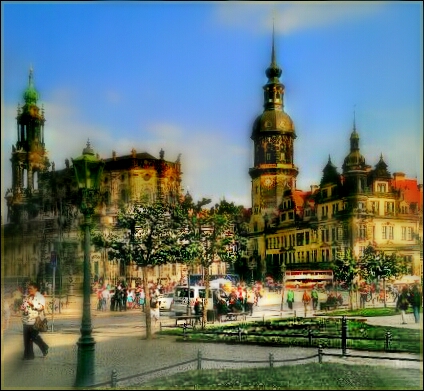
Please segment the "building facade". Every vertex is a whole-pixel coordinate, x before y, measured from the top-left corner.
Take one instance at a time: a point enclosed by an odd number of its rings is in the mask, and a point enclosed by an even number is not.
[[[84,252],[83,234],[80,228],[82,217],[77,206],[78,188],[72,165],[65,158],[65,169],[55,170],[55,164],[48,159],[45,144],[48,137],[44,130],[44,109],[38,106],[39,94],[34,85],[33,69],[29,73],[28,87],[24,93],[24,105],[17,110],[17,142],[12,147],[11,161],[12,169],[12,187],[6,191],[7,214],[2,229],[2,272],[3,284],[20,284],[28,279],[52,283],[54,273],[56,277],[55,284],[65,292],[81,289]],[[162,149],[157,158],[145,152],[139,153],[133,148],[130,154],[118,157],[115,151],[106,159],[100,186],[101,199],[93,219],[96,229],[104,231],[113,229],[120,208],[128,203],[151,202],[161,199],[169,203],[177,202],[182,196],[182,176],[180,155],[173,161],[165,160],[165,153]],[[125,280],[133,285],[142,278],[141,271],[136,265],[126,265],[108,261],[106,250],[98,250],[93,247],[91,253],[92,280],[115,283],[119,280]],[[189,273],[202,273],[198,267],[188,271],[184,264],[166,264],[149,269],[148,280],[180,283]],[[225,273],[225,265],[215,265],[210,269],[211,274]],[[57,267],[53,270],[52,258],[57,259]]]
[[[423,272],[422,239],[422,184],[400,172],[390,173],[382,155],[375,167],[369,166],[360,151],[360,140],[354,119],[350,137],[350,151],[344,160],[340,174],[329,158],[318,186],[312,186],[307,192],[296,188],[296,178],[299,172],[294,160],[294,154],[296,134],[293,121],[284,110],[284,86],[280,81],[282,70],[277,64],[273,41],[270,66],[266,69],[267,83],[263,86],[264,96],[263,112],[254,121],[251,136],[254,146],[254,165],[250,169],[252,210],[249,238],[249,267],[256,268],[258,279],[269,275],[280,280],[283,270],[328,269],[337,256],[341,257],[349,249],[355,257],[360,257],[369,244],[388,254],[396,253],[407,261],[410,274],[421,276]]]

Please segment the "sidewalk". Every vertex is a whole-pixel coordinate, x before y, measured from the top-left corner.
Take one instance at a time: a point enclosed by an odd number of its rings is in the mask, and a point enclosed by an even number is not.
[[[187,370],[196,369],[196,360],[199,349],[202,353],[202,357],[215,360],[202,363],[203,369],[211,368],[268,367],[267,361],[271,352],[274,356],[275,361],[308,357],[318,354],[316,348],[282,347],[263,347],[259,346],[203,343],[175,342],[175,337],[156,336],[150,341],[142,339],[144,329],[140,328],[134,333],[134,328],[122,327],[114,333],[110,331],[95,333],[95,366],[96,370],[95,383],[110,382],[112,370],[116,370],[118,380],[123,378],[150,371],[154,371],[154,376],[164,376]],[[22,333],[16,332],[5,336],[2,345],[2,390],[23,389],[73,389],[76,373],[78,333],[45,333],[42,337],[51,345],[48,358],[42,358],[40,351],[35,347],[36,359],[32,361],[22,361]],[[377,355],[391,357],[391,360],[381,360],[377,359],[324,357],[322,362],[340,362],[345,364],[382,365],[392,368],[409,368],[422,369],[422,362],[398,361],[395,357],[419,358],[419,355],[376,352],[347,352],[358,355]],[[277,365],[296,365],[318,361],[317,357],[297,362],[280,363]],[[195,362],[163,371],[156,371],[162,367],[166,367],[191,360]],[[140,383],[148,378],[127,380],[127,385]],[[263,361],[263,364],[248,364],[251,360]],[[340,351],[328,350],[324,349],[324,352],[340,353]],[[233,360],[242,362],[220,362],[219,360]]]
[[[110,317],[106,325],[93,329],[93,336],[96,342],[95,349],[95,366],[96,370],[95,383],[110,382],[112,370],[116,370],[119,379],[154,370],[154,376],[163,376],[196,368],[196,362],[164,372],[155,370],[196,359],[199,349],[204,358],[216,359],[216,362],[204,361],[203,368],[231,368],[255,366],[266,368],[267,364],[250,364],[246,362],[253,359],[266,361],[272,352],[276,361],[311,356],[317,353],[316,348],[283,347],[266,347],[247,345],[236,345],[205,343],[175,342],[175,337],[155,335],[152,340],[144,340],[145,330],[136,317],[126,323],[122,323],[119,318],[123,313],[110,311],[104,312],[92,310],[92,318],[101,317]],[[22,329],[19,317],[13,317],[11,326],[2,337],[2,390],[25,389],[72,389],[75,381],[77,362],[77,344],[80,334],[82,299],[73,306],[55,315],[55,319],[63,319],[67,322],[67,327],[58,328],[59,331],[43,333],[42,337],[50,346],[49,355],[44,359],[38,347],[33,347],[37,358],[32,361],[22,361]],[[389,368],[416,368],[422,370],[422,362],[402,361],[394,359],[400,357],[421,358],[420,355],[403,353],[398,354],[381,352],[360,352],[361,355],[379,355],[393,358],[389,360],[324,357],[323,362],[341,362],[349,364],[385,365]],[[409,323],[405,325],[400,325],[400,316],[368,318],[370,324],[416,328],[422,328],[422,324]],[[241,363],[222,363],[218,359],[244,361]],[[299,363],[317,362],[317,358],[312,358]],[[269,302],[261,308],[264,312],[269,305],[277,305]],[[298,362],[277,364],[280,365],[298,365]],[[139,383],[140,379],[132,379],[133,383]],[[160,330],[158,324],[153,331]],[[129,313],[137,315],[138,311]],[[287,316],[293,316],[286,311]],[[354,354],[359,352],[348,352]]]

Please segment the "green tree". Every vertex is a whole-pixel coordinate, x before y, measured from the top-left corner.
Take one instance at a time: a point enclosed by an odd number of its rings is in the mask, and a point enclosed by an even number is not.
[[[352,299],[355,282],[359,272],[359,268],[357,262],[350,249],[347,249],[344,254],[343,258],[337,257],[333,265],[333,271],[335,280],[339,283],[344,282],[348,286],[349,294],[349,308],[353,310],[353,301]]]
[[[194,204],[191,198],[187,197],[184,206],[188,217],[187,224],[187,240],[192,251],[190,254],[192,262],[196,262],[202,266],[204,271],[205,294],[206,294],[203,310],[203,321],[206,322],[207,316],[207,309],[210,286],[209,269],[216,259],[232,264],[237,260],[247,242],[245,238],[241,234],[243,229],[239,218],[241,212],[243,208],[239,207],[232,203],[222,200],[209,210],[204,207],[210,203],[210,200],[204,198],[200,201]],[[237,222],[240,223],[237,229]]]
[[[363,279],[369,283],[373,281],[381,279],[383,280],[384,305],[386,308],[386,280],[393,277],[398,278],[407,273],[407,266],[404,260],[395,253],[385,254],[384,251],[379,250],[370,245],[364,250],[363,254],[359,260],[359,273]]]
[[[190,243],[186,241],[187,235],[187,227],[184,212],[179,205],[168,205],[158,202],[153,204],[147,204],[131,205],[126,208],[121,209],[118,215],[117,224],[110,234],[106,235],[102,233],[94,235],[93,242],[96,246],[107,248],[109,260],[118,260],[128,266],[132,261],[142,268],[143,284],[146,296],[146,338],[150,339],[152,335],[151,322],[151,315],[149,310],[150,296],[147,278],[147,268],[173,261],[185,262],[187,258],[191,253]]]

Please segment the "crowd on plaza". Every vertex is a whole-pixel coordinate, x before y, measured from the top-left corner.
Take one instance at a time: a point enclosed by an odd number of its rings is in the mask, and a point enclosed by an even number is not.
[[[105,284],[95,283],[92,288],[97,296],[97,304],[96,309],[99,311],[125,311],[128,309],[134,309],[138,308],[144,311],[146,303],[146,293],[142,283],[135,284],[135,286],[130,286],[124,281],[119,281],[114,285],[109,283]],[[159,295],[169,292],[173,292],[175,283],[173,282],[163,285],[158,282],[148,281],[148,287],[151,299],[152,298],[158,299]]]

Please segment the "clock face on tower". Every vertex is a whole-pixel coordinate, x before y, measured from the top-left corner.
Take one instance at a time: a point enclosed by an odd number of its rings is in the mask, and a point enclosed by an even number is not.
[[[264,176],[261,181],[261,185],[266,188],[268,188],[268,189],[273,187],[275,183],[275,178],[271,176]]]

